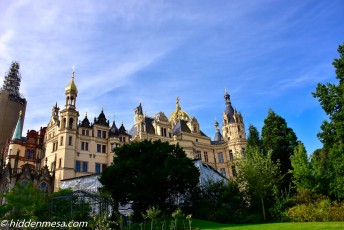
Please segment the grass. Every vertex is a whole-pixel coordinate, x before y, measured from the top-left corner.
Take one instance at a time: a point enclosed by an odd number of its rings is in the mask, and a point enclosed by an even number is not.
[[[201,220],[194,219],[192,222],[192,227],[204,230],[216,229],[227,230],[319,230],[344,229],[344,222],[305,222],[295,223],[291,222],[283,223],[275,223],[253,224],[222,224]]]

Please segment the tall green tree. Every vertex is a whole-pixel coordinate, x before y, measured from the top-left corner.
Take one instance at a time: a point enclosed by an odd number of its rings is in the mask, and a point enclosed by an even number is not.
[[[262,129],[262,148],[265,153],[271,153],[271,158],[273,162],[279,161],[281,165],[281,172],[284,176],[281,185],[282,190],[288,189],[291,183],[291,175],[288,173],[291,168],[291,163],[290,158],[294,153],[294,149],[297,145],[297,139],[296,135],[292,129],[288,127],[285,119],[278,115],[270,109],[268,115],[264,121],[264,125]]]
[[[333,173],[329,171],[330,165],[330,160],[328,156],[328,153],[322,149],[316,149],[311,156],[311,166],[312,172],[314,176],[314,181],[315,185],[314,190],[317,193],[324,194],[322,195],[330,196],[330,185],[332,174]]]
[[[326,114],[328,115],[330,121],[324,121],[321,126],[322,131],[318,133],[318,137],[323,144],[323,150],[329,159],[329,164],[327,170],[330,179],[329,188],[330,194],[338,198],[344,198],[344,179],[343,175],[344,169],[344,112],[343,108],[344,102],[344,43],[338,47],[339,58],[335,58],[333,63],[332,63],[336,70],[336,78],[338,81],[336,84],[330,83],[323,84],[319,83],[316,88],[316,90],[312,95],[317,98]]]
[[[250,149],[254,149],[256,148],[260,149],[261,147],[261,142],[260,135],[258,130],[255,126],[251,125],[250,124],[248,129],[247,144],[247,153],[251,152],[250,151]]]
[[[262,153],[256,148],[254,151],[247,155],[247,157],[238,163],[238,169],[239,173],[237,178],[239,182],[248,193],[252,199],[258,198],[261,202],[262,212],[264,220],[267,220],[266,207],[265,200],[273,194],[274,188],[276,186],[278,186],[282,178],[280,171],[280,165],[279,161],[273,162],[272,157],[272,151],[266,154]]]
[[[182,148],[177,145],[171,145],[166,142],[145,140],[141,142],[134,142],[115,149],[115,156],[113,162],[101,175],[100,182],[104,185],[104,189],[110,192],[115,202],[119,202],[122,204],[132,203],[132,207],[134,211],[134,219],[139,221],[141,214],[151,206],[157,206],[163,210],[169,209],[173,210],[176,203],[176,199],[183,194],[190,192],[197,186],[199,179],[199,172],[190,159],[186,155]]]
[[[292,169],[290,171],[292,175],[292,181],[298,192],[299,191],[305,189],[309,190],[310,191],[314,191],[315,189],[314,176],[313,170],[312,172],[311,162],[309,161],[307,153],[305,148],[302,142],[299,142],[297,146],[294,151],[294,155],[290,156]]]

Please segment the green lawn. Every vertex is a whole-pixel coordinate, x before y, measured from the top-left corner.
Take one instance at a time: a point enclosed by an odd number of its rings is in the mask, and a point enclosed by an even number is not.
[[[317,222],[295,223],[276,223],[254,224],[221,224],[207,221],[199,220],[193,220],[192,225],[193,228],[198,228],[204,230],[210,229],[233,230],[317,230],[340,229],[344,229],[344,222]]]

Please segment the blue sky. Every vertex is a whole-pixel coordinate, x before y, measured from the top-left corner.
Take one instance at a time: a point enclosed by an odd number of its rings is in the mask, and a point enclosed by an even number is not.
[[[128,0],[114,1],[61,0],[57,1],[1,0],[0,8],[0,82],[8,70],[12,60],[20,61],[22,78],[21,91],[28,100],[27,112],[24,130],[35,129],[47,125],[51,114],[51,108],[57,102],[61,109],[64,105],[64,88],[71,78],[72,66],[75,65],[75,81],[79,90],[77,105],[82,120],[88,112],[90,118],[98,116],[102,108],[112,123],[115,114],[117,125],[123,121],[126,128],[130,129],[133,123],[134,108],[141,102],[145,113],[152,116],[162,110],[168,117],[175,110],[175,98],[179,96],[182,109],[198,119],[201,129],[213,139],[215,118],[221,123],[224,106],[224,88],[230,93],[234,107],[242,113],[246,127],[253,123],[260,131],[270,108],[284,118],[310,153],[322,146],[316,136],[320,129],[321,123],[326,117],[319,104],[311,95],[318,82],[335,82],[335,73],[331,63],[338,56],[337,47],[344,42],[344,2],[340,0],[284,1],[270,0],[238,1],[230,0],[208,1],[132,1]]]

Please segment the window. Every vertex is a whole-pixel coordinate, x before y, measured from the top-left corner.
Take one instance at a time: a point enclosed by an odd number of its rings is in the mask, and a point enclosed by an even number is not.
[[[101,145],[99,144],[97,144],[97,152],[101,152]]]
[[[206,152],[204,152],[204,161],[207,162],[208,162],[208,153]]]
[[[46,182],[43,182],[39,184],[38,189],[43,192],[46,193],[48,192],[48,186]]]
[[[97,137],[100,138],[101,138],[101,130],[97,130]]]
[[[224,160],[222,152],[219,152],[218,155],[218,162],[220,163],[224,163]]]
[[[86,136],[89,136],[89,130],[86,130]]]
[[[55,143],[53,143],[52,153],[53,152],[55,151]]]
[[[82,135],[85,135],[85,129],[82,129]]]
[[[224,176],[226,177],[226,172],[225,168],[220,168],[220,173]]]
[[[62,166],[62,158],[59,158],[59,168],[63,167]]]
[[[197,159],[202,160],[201,153],[202,152],[198,151],[195,153],[195,159]]]
[[[102,171],[104,171],[106,169],[107,165],[106,164],[102,164]]]
[[[102,138],[104,138],[105,140],[106,136],[106,131],[102,131]]]
[[[95,163],[95,169],[96,173],[100,173],[104,171],[107,166],[106,164]]]
[[[246,155],[245,148],[242,148],[242,156],[245,157],[246,157]]]
[[[232,174],[235,178],[237,175],[236,171],[235,166],[233,166],[231,167],[232,171]]]
[[[240,125],[237,126],[239,132],[240,130],[241,132]]]
[[[80,165],[81,167],[81,162],[80,161],[76,161],[75,164],[75,171],[76,171],[80,172],[81,170]]]
[[[196,142],[198,142],[198,139],[196,139]]]
[[[26,155],[27,160],[28,159],[33,158],[33,150],[31,151],[32,150],[27,150]]]
[[[71,145],[72,145],[72,136],[69,136],[69,139],[68,144]]]
[[[101,171],[100,172],[101,167],[99,166],[102,166],[98,163],[95,163],[95,171],[96,173],[100,173]]]
[[[81,150],[84,150],[88,151],[88,142],[83,142],[82,140],[81,145]]]
[[[234,159],[233,153],[232,150],[229,150],[229,156],[231,161],[235,160]]]
[[[70,118],[69,121],[69,128],[71,128],[72,130],[73,126],[73,122],[74,122],[73,118]]]
[[[60,146],[64,145],[63,144],[63,136],[61,136],[60,139]]]
[[[123,142],[126,142],[126,138],[124,137],[122,138]]]
[[[106,153],[106,145],[102,145],[102,153]]]
[[[88,170],[88,162],[82,162],[82,172],[87,172]]]

